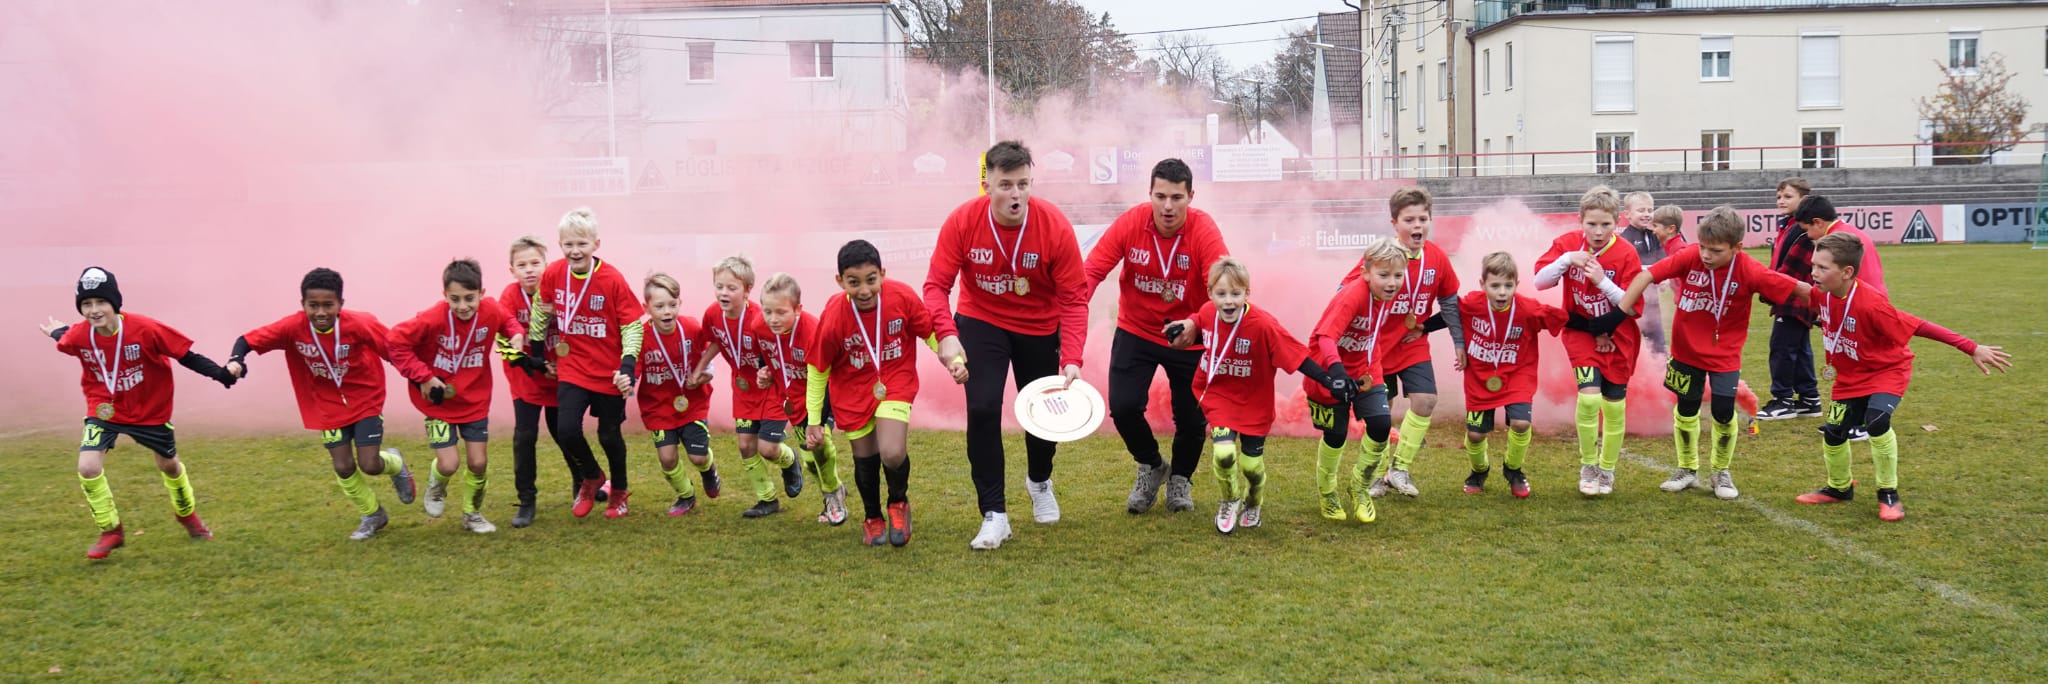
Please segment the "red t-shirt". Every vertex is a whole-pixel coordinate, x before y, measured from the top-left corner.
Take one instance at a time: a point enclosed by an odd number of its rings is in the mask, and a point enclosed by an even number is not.
[[[794,424],[803,424],[809,415],[806,403],[807,383],[806,367],[812,351],[816,346],[818,318],[807,312],[802,312],[790,334],[778,335],[763,322],[756,330],[757,345],[761,348],[771,373],[771,389],[781,401],[777,406],[778,415]]]
[[[413,405],[425,416],[456,424],[473,422],[488,417],[493,391],[493,376],[488,362],[495,348],[496,337],[502,333],[508,337],[522,333],[525,327],[513,323],[508,312],[493,299],[483,298],[470,321],[453,320],[448,303],[443,301],[391,329],[389,341],[390,362],[408,382],[408,392]],[[418,384],[438,376],[456,392],[437,406],[428,401]]]
[[[504,362],[503,367],[509,390],[512,397],[532,405],[546,407],[556,406],[558,382],[555,378],[540,374],[529,375],[525,370],[513,367],[509,360]],[[532,297],[522,289],[518,282],[514,281],[508,285],[498,299],[500,305],[506,308],[510,316],[524,327],[531,319]],[[561,338],[556,327],[550,326],[545,332],[544,353],[551,357],[553,347]]]
[[[1867,285],[1873,286],[1881,293],[1888,293],[1883,274],[1883,266],[1874,241],[1867,233],[1846,223],[1838,221],[1831,225],[1824,235],[1838,233],[1848,233],[1856,236],[1863,245],[1863,254],[1860,266],[1857,271],[1857,280]]]
[[[759,305],[749,300],[739,318],[728,318],[715,301],[702,313],[701,326],[717,344],[732,373],[730,383],[733,394],[734,418],[747,420],[779,420],[782,413],[779,394],[774,388],[758,386],[758,371],[766,359],[768,341],[756,332],[767,328]]]
[[[1731,264],[1709,272],[1700,256],[1698,246],[1687,245],[1648,269],[1655,283],[1678,279],[1672,339],[1672,358],[1708,372],[1732,372],[1741,370],[1741,356],[1748,330],[1752,300],[1759,294],[1769,301],[1787,301],[1795,292],[1798,284],[1788,277],[1772,271],[1745,253],[1736,251]]]
[[[1368,387],[1382,383],[1383,370],[1379,360],[1379,351],[1386,343],[1378,333],[1393,310],[1394,300],[1381,301],[1372,298],[1370,285],[1364,280],[1351,280],[1342,285],[1336,297],[1330,301],[1311,333],[1308,347],[1318,363],[1326,367],[1338,361],[1343,363],[1345,372]],[[1335,400],[1321,383],[1305,376],[1302,380],[1304,391],[1311,400],[1324,405],[1334,404]],[[1332,340],[1339,353],[1333,358],[1321,352],[1324,339]]]
[[[1494,311],[1485,292],[1473,290],[1459,299],[1459,307],[1465,329],[1467,360],[1463,383],[1467,411],[1485,411],[1516,403],[1532,403],[1538,385],[1540,347],[1537,334],[1547,331],[1554,336],[1563,331],[1569,315],[1564,310],[1546,305],[1529,296],[1517,294],[1509,311]],[[1499,389],[1489,390],[1487,384],[1489,378],[1501,378]]]
[[[1275,371],[1295,372],[1308,355],[1308,349],[1290,334],[1277,320],[1263,309],[1249,304],[1237,324],[1219,322],[1215,305],[1211,302],[1203,306],[1194,317],[1206,347],[1193,384],[1205,416],[1212,427],[1224,427],[1248,436],[1266,436],[1274,419]]]
[[[884,278],[875,311],[856,312],[843,291],[828,298],[818,319],[816,343],[808,365],[830,373],[828,388],[830,406],[840,427],[855,431],[869,424],[881,400],[913,402],[918,390],[918,374],[915,361],[915,347],[936,332],[935,319],[913,289],[899,281]],[[880,347],[881,361],[878,367],[868,346],[871,341]],[[877,399],[872,388],[879,381],[885,383],[885,397]]]
[[[1913,356],[1908,343],[1922,323],[1921,319],[1893,307],[1884,292],[1860,283],[1849,297],[1833,297],[1817,287],[1812,290],[1809,301],[1817,313],[1817,325],[1821,330],[1826,363],[1837,370],[1830,398],[1837,401],[1884,393],[1903,396],[1910,382]]]
[[[666,334],[659,334],[654,323],[649,322],[644,332],[642,350],[637,369],[641,379],[636,394],[644,426],[650,430],[674,430],[707,418],[713,391],[711,382],[694,389],[684,389],[683,384],[697,360],[714,340],[696,321],[679,316],[674,330]],[[679,412],[674,403],[679,396],[687,402]]]
[[[600,259],[589,274],[571,275],[567,260],[557,260],[545,270],[540,283],[541,292],[547,296],[554,313],[553,324],[558,334],[571,345],[569,353],[557,359],[558,379],[595,393],[615,396],[621,394],[611,381],[623,356],[622,328],[640,319],[645,312],[633,288],[616,268]]]
[[[338,429],[381,414],[386,396],[383,364],[388,357],[389,330],[371,314],[343,309],[337,316],[336,330],[315,331],[303,310],[243,335],[253,352],[260,354],[278,350],[288,350],[288,370],[305,428],[316,430]]]
[[[990,213],[991,198],[985,196],[967,201],[950,214],[941,227],[923,290],[923,301],[940,336],[957,335],[949,301],[955,282],[962,283],[958,313],[1016,333],[1037,336],[1059,333],[1061,365],[1079,365],[1085,343],[1089,295],[1073,224],[1051,203],[1036,197],[1029,199],[1026,223],[1014,229],[995,224]]]
[[[1607,354],[1598,354],[1594,335],[1579,330],[1567,330],[1561,336],[1573,367],[1596,367],[1608,382],[1625,384],[1633,373],[1640,347],[1640,330],[1632,315],[1640,313],[1641,303],[1635,311],[1612,331],[1612,341],[1617,350]],[[1568,252],[1583,251],[1594,254],[1609,278],[1619,286],[1632,282],[1641,271],[1640,256],[1620,239],[1613,236],[1602,250],[1591,250],[1582,232],[1571,232],[1557,237],[1550,248],[1534,264],[1539,272]],[[1612,311],[1614,306],[1597,285],[1575,266],[1567,269],[1562,281],[1564,310],[1568,313],[1576,312],[1587,318],[1594,318]]]
[[[1128,209],[1109,226],[1091,250],[1083,269],[1087,282],[1085,292],[1092,294],[1119,262],[1123,263],[1118,303],[1118,328],[1165,347],[1171,344],[1160,331],[1166,323],[1191,317],[1209,299],[1206,285],[1209,268],[1218,258],[1230,254],[1212,217],[1202,210],[1189,208],[1181,229],[1171,238],[1160,238],[1153,220],[1151,205],[1147,202]],[[1168,291],[1174,296],[1174,302],[1164,299]]]
[[[192,348],[193,342],[178,331],[151,318],[136,313],[122,313],[120,317],[122,328],[116,336],[99,335],[87,321],[71,325],[56,344],[59,351],[79,358],[83,369],[81,382],[88,416],[97,417],[98,406],[110,402],[114,407],[114,415],[107,422],[129,425],[162,425],[171,422],[174,393],[174,382],[168,361],[182,358]],[[114,390],[110,393],[106,383],[109,374],[113,379]]]
[[[1410,330],[1420,330],[1426,320],[1435,313],[1434,304],[1442,297],[1457,295],[1460,283],[1447,256],[1435,242],[1426,240],[1419,255],[1411,255],[1406,267],[1406,278],[1394,301],[1393,308],[1381,331],[1385,351],[1378,360],[1385,373],[1394,373],[1430,360],[1428,338],[1424,336],[1408,342],[1401,342]],[[1368,266],[1365,258],[1361,257],[1359,264],[1348,272],[1343,280],[1346,284],[1363,278],[1363,269]]]

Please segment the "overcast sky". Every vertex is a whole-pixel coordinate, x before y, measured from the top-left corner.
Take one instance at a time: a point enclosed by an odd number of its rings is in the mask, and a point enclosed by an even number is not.
[[[1077,0],[1094,13],[1108,12],[1115,26],[1125,33],[1175,29],[1312,16],[1320,12],[1347,12],[1354,11],[1337,0],[1261,0],[1255,3],[1236,0]],[[1314,25],[1312,18],[1299,21],[1200,31],[1196,33],[1215,43],[1233,68],[1240,69],[1269,60],[1282,44],[1277,39],[1289,29]],[[1152,47],[1157,36],[1133,36],[1136,47]],[[1260,41],[1224,45],[1242,41]]]

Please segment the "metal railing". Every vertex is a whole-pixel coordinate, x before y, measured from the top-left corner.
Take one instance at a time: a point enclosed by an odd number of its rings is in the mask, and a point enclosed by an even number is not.
[[[2017,141],[1929,142],[1817,145],[1750,146],[1550,151],[1366,156],[1363,161],[1357,156],[1312,158],[1296,161],[1288,176],[1292,179],[1308,176],[1356,179],[1362,167],[1370,179],[1434,178],[1439,177],[1561,174],[1595,174],[1820,168],[1865,168],[1993,164],[2032,164],[2038,152],[2048,151],[2048,140],[2021,140]],[[1980,150],[2007,146],[2012,148],[1988,155]]]
[[[1571,15],[1603,12],[1686,11],[1709,12],[1731,10],[1811,8],[1878,5],[1882,6],[1946,4],[1955,0],[1475,0],[1475,30],[1480,30],[1514,17],[1532,15]]]

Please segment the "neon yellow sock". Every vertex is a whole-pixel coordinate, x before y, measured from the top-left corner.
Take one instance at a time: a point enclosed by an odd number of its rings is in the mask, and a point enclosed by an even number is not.
[[[337,478],[345,497],[353,503],[359,511],[359,515],[367,516],[376,512],[380,506],[374,493],[368,486],[362,473],[358,471],[345,478]]]
[[[1673,440],[1675,447],[1678,466],[1682,469],[1697,470],[1699,462],[1698,438],[1701,420],[1698,414],[1687,416],[1682,414],[1678,408],[1673,408],[1674,424]]]
[[[1430,417],[1418,415],[1411,410],[1406,415],[1400,428],[1401,439],[1396,449],[1394,469],[1407,470],[1424,444],[1431,421]]]
[[[1212,444],[1212,472],[1221,489],[1223,501],[1233,501],[1239,498],[1237,483],[1238,456],[1235,442],[1217,442]]]
[[[1575,418],[1575,425],[1577,430],[1581,465],[1596,465],[1599,459],[1598,443],[1599,431],[1599,422],[1602,401],[1600,395],[1582,393],[1577,395]]]
[[[396,477],[406,468],[405,463],[400,454],[394,449],[383,450],[380,455],[384,464],[384,475],[390,477]],[[369,515],[368,511],[364,515]]]
[[[1332,447],[1318,439],[1317,443],[1317,460],[1316,479],[1319,491],[1322,495],[1331,495],[1336,493],[1339,482],[1339,476],[1344,450],[1343,446]]]
[[[774,501],[779,499],[777,494],[780,484],[770,475],[770,463],[756,455],[751,455],[743,458],[744,469],[758,501]]]
[[[1352,473],[1352,488],[1357,492],[1362,492],[1371,473],[1385,458],[1389,443],[1385,441],[1374,441],[1370,436],[1366,436],[1359,443],[1360,454],[1354,466]]]
[[[1879,489],[1896,489],[1898,485],[1897,471],[1898,457],[1897,431],[1888,429],[1884,434],[1871,436],[1870,442],[1875,469],[1875,478]]]
[[[175,477],[161,474],[164,485],[168,491],[176,515],[182,517],[192,515],[196,508],[196,499],[183,463],[179,463],[179,473]]]
[[[689,462],[695,470],[701,473],[710,471],[715,465],[715,452],[708,448],[703,463],[699,464],[686,458],[685,461]]]
[[[1850,445],[1846,442],[1839,445],[1823,443],[1823,454],[1827,472],[1827,486],[1836,489],[1848,489],[1853,483]]]
[[[661,473],[675,491],[679,497],[691,497],[695,495],[694,486],[689,473],[680,462],[672,468],[661,469]]]
[[[465,513],[475,513],[480,510],[487,486],[488,478],[486,474],[476,472],[472,470],[465,470],[465,482],[468,494],[465,498],[463,509]]]
[[[104,532],[120,526],[120,519],[110,486],[103,473],[91,478],[80,477],[80,484],[85,496],[95,524]]]
[[[1503,461],[1505,467],[1519,470],[1522,466],[1533,437],[1533,430],[1524,430],[1516,431],[1511,428],[1508,435],[1507,448]]]
[[[1265,469],[1263,456],[1256,456],[1242,453],[1239,457],[1239,467],[1245,478],[1246,483],[1245,494],[1246,505],[1252,507],[1259,507],[1263,500],[1263,494],[1265,482]]]
[[[811,457],[821,493],[829,493],[837,491],[844,486],[839,475],[839,457],[834,441],[828,438],[822,441],[817,449],[811,452]]]
[[[1473,442],[1468,435],[1465,447],[1471,463],[1471,468],[1474,472],[1490,470],[1489,444],[1487,439],[1481,439]]]
[[[1626,426],[1626,405],[1625,400],[1603,401],[1600,414],[1603,421],[1600,466],[1603,470],[1613,471],[1618,464],[1619,453],[1623,445]]]
[[[1739,432],[1733,420],[1726,422],[1714,422],[1710,428],[1712,442],[1711,459],[1712,468],[1717,471],[1727,469],[1731,466]]]
[[[771,461],[777,469],[786,469],[797,464],[797,458],[795,450],[788,443],[782,443],[778,445],[778,452],[776,457]]]

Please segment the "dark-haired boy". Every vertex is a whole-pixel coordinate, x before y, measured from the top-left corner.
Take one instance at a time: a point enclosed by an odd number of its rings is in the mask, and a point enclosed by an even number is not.
[[[463,500],[463,529],[483,535],[497,530],[480,512],[487,481],[488,419],[493,392],[493,377],[488,363],[499,335],[508,336],[510,348],[524,348],[524,328],[498,302],[483,295],[481,268],[472,258],[451,262],[443,272],[443,300],[390,330],[391,363],[409,383],[408,392],[413,405],[426,416],[425,426],[437,465],[430,475],[424,508],[429,517],[439,517],[444,509],[448,482],[455,474],[459,461],[456,444],[463,442],[468,466],[467,493]]]

